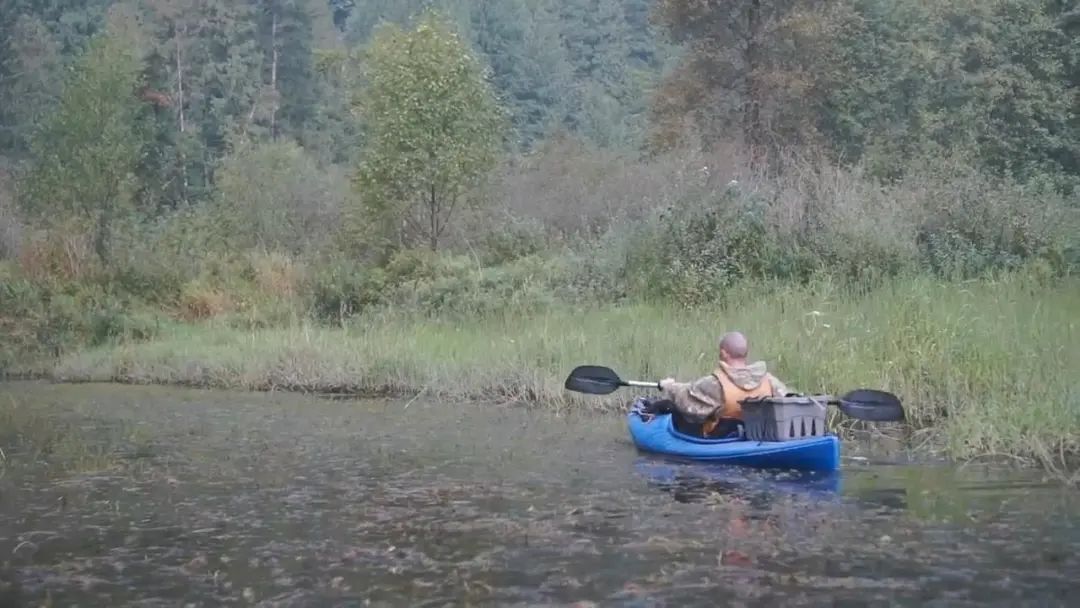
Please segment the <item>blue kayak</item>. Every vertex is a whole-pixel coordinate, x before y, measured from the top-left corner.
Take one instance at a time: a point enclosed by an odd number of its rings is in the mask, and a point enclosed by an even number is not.
[[[779,442],[756,441],[739,438],[729,439],[706,439],[681,433],[675,428],[670,414],[644,415],[632,410],[628,415],[629,432],[636,446],[643,451],[712,463],[738,465],[750,467],[822,471],[838,471],[840,446],[838,438],[831,435]]]

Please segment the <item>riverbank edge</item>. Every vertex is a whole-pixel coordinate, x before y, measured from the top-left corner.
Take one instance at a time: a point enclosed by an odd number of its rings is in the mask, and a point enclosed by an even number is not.
[[[0,374],[0,383],[37,382],[60,385],[89,385],[106,384],[137,387],[166,387],[196,390],[210,390],[270,394],[281,393],[344,401],[383,400],[390,399],[410,403],[422,397],[490,405],[498,407],[550,408],[538,394],[523,398],[521,394],[492,399],[492,391],[479,389],[465,394],[433,390],[428,387],[384,387],[380,389],[359,386],[316,384],[289,384],[241,385],[235,382],[220,381],[166,381],[153,378],[126,376],[68,378],[51,370],[32,372],[19,372]],[[903,445],[907,454],[917,462],[958,464],[977,461],[995,466],[1018,464],[1015,458],[998,457],[955,460],[947,456],[940,430],[931,428],[917,429],[907,422],[889,423],[869,423],[846,417],[831,408],[828,413],[829,430],[843,441],[871,442],[885,440]],[[576,395],[569,396],[572,401],[582,401],[576,411],[598,416],[615,414],[626,415],[628,408],[638,394],[629,389],[621,401],[622,405],[612,406],[610,400],[600,401]],[[556,413],[567,413],[575,408],[567,402],[556,408]],[[1040,468],[1029,464],[1018,468],[1031,470]]]
[[[997,455],[980,456],[968,459],[953,459],[948,456],[940,432],[934,429],[915,429],[907,423],[887,423],[884,430],[877,425],[848,418],[833,410],[829,411],[829,431],[846,444],[856,443],[864,450],[883,443],[893,445],[892,450],[905,454],[901,461],[907,464],[969,466],[1018,471],[1047,472],[1045,468],[1032,463],[1020,463],[1014,458]],[[226,384],[171,382],[117,377],[112,379],[63,379],[45,371],[32,374],[0,375],[0,384],[39,383],[64,386],[93,385],[108,385],[138,387],[155,387],[244,393],[271,394],[278,393],[342,401],[389,400],[401,401],[407,405],[424,396],[438,398],[441,394],[419,389],[374,391],[369,389],[353,389],[342,387],[316,389],[296,386],[274,386],[261,388],[243,387]],[[483,404],[502,407],[544,408],[541,400],[492,400],[478,397],[464,400],[474,404]],[[628,409],[592,406],[583,410],[588,416],[625,415]],[[1080,478],[1063,474],[1054,476],[1060,483],[1080,485]],[[852,462],[866,463],[866,457],[860,454]],[[452,395],[453,401],[462,402],[461,395]],[[633,400],[633,396],[627,396],[627,405]],[[565,409],[561,413],[571,413]]]
[[[60,385],[96,385],[100,384],[139,387],[165,387],[196,390],[209,390],[269,394],[280,393],[348,401],[391,399],[410,403],[423,396],[488,404],[499,407],[518,407],[535,408],[544,407],[542,399],[493,399],[478,392],[471,397],[458,394],[434,392],[426,388],[385,388],[381,390],[343,386],[280,385],[246,386],[225,382],[190,382],[116,376],[109,378],[66,378],[51,371],[0,373],[0,383],[37,382]],[[1062,484],[1080,487],[1080,466],[1063,468],[1046,465],[1030,458],[1024,459],[1004,454],[986,454],[965,458],[949,457],[942,429],[930,427],[919,429],[907,422],[877,424],[860,421],[846,417],[835,410],[829,410],[829,430],[844,442],[872,443],[881,440],[900,444],[909,462],[936,465],[976,466],[1024,471],[1039,471]],[[593,404],[584,410],[591,415],[626,414],[625,408]],[[628,405],[634,398],[629,392],[625,400]],[[561,411],[566,412],[570,406],[564,406]]]
[[[36,378],[68,384],[89,382],[319,395],[347,398],[431,399],[531,406],[552,410],[624,411],[636,393],[631,388],[603,396],[574,394],[563,387],[567,374],[579,364],[607,365],[627,379],[655,380],[669,375],[685,381],[709,370],[715,358],[714,338],[702,329],[738,328],[751,336],[755,352],[795,392],[839,395],[859,387],[886,390],[900,396],[908,416],[902,432],[915,450],[944,451],[954,463],[999,457],[1064,473],[1080,463],[1080,390],[1067,378],[1079,356],[1074,310],[1080,303],[1080,283],[1049,285],[1016,279],[957,285],[924,280],[890,283],[868,293],[837,289],[776,289],[768,297],[695,308],[645,302],[585,309],[566,307],[466,317],[434,317],[390,311],[333,327],[304,320],[276,327],[247,327],[226,319],[166,325],[150,338],[124,340],[23,361],[18,369],[7,368],[7,378]],[[899,426],[857,423],[830,409],[830,423],[842,430],[879,427],[891,433]]]

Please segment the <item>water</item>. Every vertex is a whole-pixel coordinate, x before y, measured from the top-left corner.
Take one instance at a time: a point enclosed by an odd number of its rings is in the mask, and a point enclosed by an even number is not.
[[[6,467],[0,486],[0,605],[113,606],[549,606],[1003,605],[1068,605],[1076,602],[1080,556],[1077,495],[1032,476],[873,460],[847,460],[839,476],[797,476],[666,462],[636,453],[618,416],[568,415],[473,404],[337,402],[295,396],[235,394],[174,389],[101,386],[52,386],[22,383],[0,386],[0,400],[17,399],[75,422],[83,434],[119,445],[117,465],[104,471],[69,471],[34,463],[5,444]]]

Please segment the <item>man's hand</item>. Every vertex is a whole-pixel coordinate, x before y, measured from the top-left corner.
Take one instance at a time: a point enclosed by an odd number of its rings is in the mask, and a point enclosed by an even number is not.
[[[669,377],[663,379],[658,382],[660,389],[666,391],[670,385],[676,382],[674,378]]]

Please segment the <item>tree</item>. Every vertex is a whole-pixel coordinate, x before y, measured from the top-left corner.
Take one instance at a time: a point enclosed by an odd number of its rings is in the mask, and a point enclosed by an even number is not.
[[[511,116],[517,142],[522,149],[528,149],[549,130],[562,122],[566,115],[566,92],[570,90],[571,68],[559,37],[557,16],[547,0],[528,2],[524,0],[479,0],[472,5],[472,30],[476,46],[486,57],[492,71],[492,82],[503,99]]]
[[[115,222],[134,205],[135,173],[145,141],[145,104],[137,97],[143,66],[136,26],[129,15],[119,13],[111,21],[109,30],[92,41],[88,50],[75,64],[55,110],[31,138],[30,149],[36,162],[24,184],[22,203],[31,216],[51,225],[72,221],[92,234],[95,251],[103,263],[107,261],[111,233]]]
[[[148,0],[142,4],[147,13],[155,44],[148,60],[148,87],[169,94],[168,108],[156,112],[156,145],[145,162],[146,196],[161,197],[171,206],[207,198],[212,187],[212,173],[218,159],[225,155],[230,133],[259,131],[259,120],[268,114],[260,104],[262,58],[257,47],[251,6],[226,0]]]
[[[657,93],[652,110],[653,124],[652,145],[655,150],[676,146],[687,127],[708,142],[724,138],[731,140],[740,138],[756,158],[779,146],[815,141],[821,115],[827,110],[828,91],[848,76],[837,43],[857,21],[843,0],[808,1],[800,0],[658,0],[656,17],[673,41],[687,46],[685,55]]]
[[[243,141],[224,159],[216,173],[218,222],[232,247],[261,248],[298,254],[324,242],[338,224],[343,200],[348,193],[348,182],[341,170],[331,171],[321,168],[305,150],[291,141],[257,143]]]
[[[298,132],[309,117],[316,101],[312,95],[314,88],[312,67],[314,44],[313,21],[314,17],[313,4],[324,0],[257,0],[260,43],[264,53],[264,84],[267,98],[270,103],[270,137],[275,140],[284,132]]]
[[[0,95],[0,148],[7,148],[19,155],[25,152],[26,142],[34,124],[55,104],[56,96],[60,88],[62,61],[60,46],[41,20],[31,16],[22,16],[14,22],[10,38],[7,43],[10,56],[0,70]]]
[[[568,119],[570,128],[585,135],[595,142],[606,147],[616,147],[630,143],[634,138],[636,104],[641,91],[631,86],[630,66],[632,50],[629,43],[632,38],[632,32],[621,2],[616,0],[578,0],[562,4],[561,11],[567,57],[574,68],[576,85],[569,90],[571,106]]]
[[[1070,133],[1066,137],[1069,144],[1066,150],[1061,151],[1056,160],[1076,181],[1080,183],[1080,6],[1071,0],[1049,0],[1049,12],[1056,20],[1067,42],[1059,49],[1066,75],[1068,94],[1066,100],[1071,102],[1069,125]]]
[[[1080,152],[1076,119],[1078,107],[1075,87],[1070,90],[1069,70],[1079,48],[1074,31],[1070,34],[1064,3],[1021,0],[963,0],[940,4],[911,0],[855,0],[864,27],[842,41],[854,75],[833,89],[830,106],[836,110],[828,127],[832,138],[848,158],[866,157],[878,174],[895,178],[912,157],[967,152],[981,169],[1025,181],[1038,176],[1076,174]]]
[[[100,30],[107,6],[114,0],[0,0],[0,154],[21,157],[28,153],[27,142],[32,127],[55,103],[62,71],[70,65],[70,60],[85,50],[87,41]]]
[[[357,125],[350,112],[350,102],[352,90],[348,85],[350,62],[346,61],[349,51],[342,39],[344,35],[335,28],[333,16],[328,8],[322,11],[314,8],[312,18],[314,46],[310,53],[310,85],[315,102],[299,136],[300,143],[322,163],[354,164],[358,145]]]
[[[506,120],[486,76],[486,70],[455,31],[434,13],[426,12],[413,30],[406,31],[395,25],[385,25],[377,31],[366,53],[366,82],[358,107],[364,123],[368,146],[359,167],[357,183],[364,206],[372,215],[393,218],[405,226],[407,237],[425,239],[434,251],[457,206],[472,199],[471,191],[494,167],[501,149]]]

